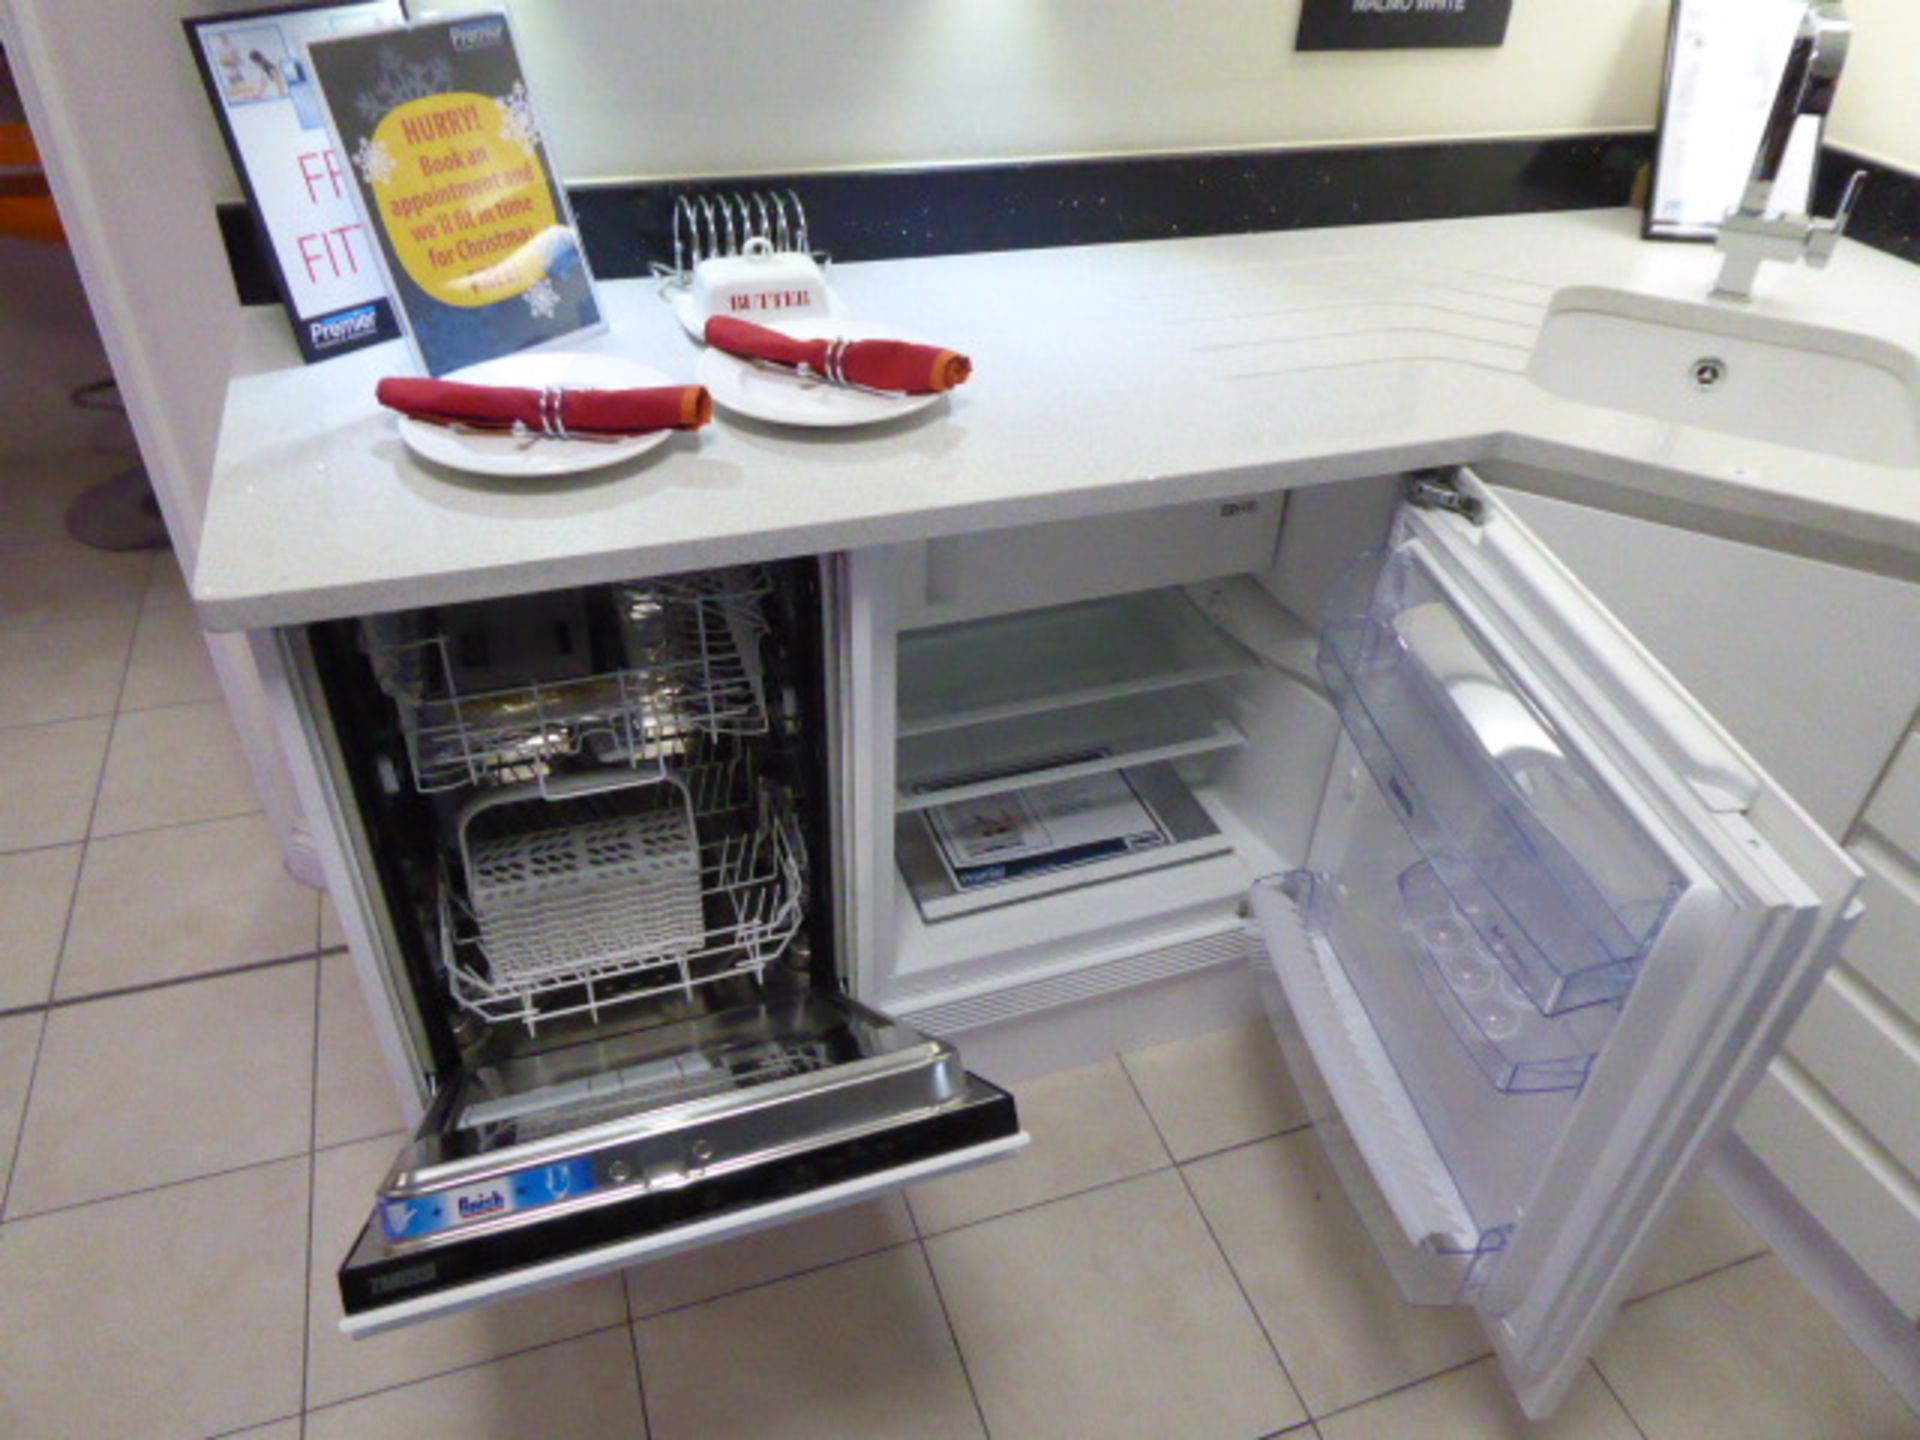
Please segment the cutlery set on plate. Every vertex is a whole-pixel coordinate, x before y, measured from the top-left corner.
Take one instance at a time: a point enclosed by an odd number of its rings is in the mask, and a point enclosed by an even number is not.
[[[768,423],[831,428],[859,426],[899,418],[936,402],[971,376],[971,360],[959,352],[923,342],[895,327],[851,319],[811,253],[776,249],[768,235],[749,235],[730,253],[712,253],[673,273],[664,289],[679,321],[703,346],[695,385],[678,385],[652,368],[621,356],[551,351],[504,357],[436,379],[390,377],[378,383],[377,401],[400,414],[400,437],[417,455],[458,468],[499,475],[557,475],[619,462],[652,448],[678,430],[697,430],[711,422],[716,407]]]

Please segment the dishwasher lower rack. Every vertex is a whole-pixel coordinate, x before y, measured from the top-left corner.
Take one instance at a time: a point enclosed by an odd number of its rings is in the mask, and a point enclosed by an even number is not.
[[[771,727],[759,644],[769,630],[763,608],[772,582],[757,566],[609,587],[618,643],[600,647],[602,668],[580,665],[578,673],[500,684],[505,668],[490,674],[465,654],[468,642],[524,652],[526,637],[515,633],[547,613],[489,612],[463,629],[431,611],[370,617],[362,622],[362,644],[381,689],[396,703],[416,788],[429,794],[488,784],[545,783],[582,756],[601,764],[653,769],[681,758],[703,740],[766,735]]]
[[[485,1020],[529,1027],[573,1015],[597,1017],[609,1008],[742,976],[757,978],[789,950],[804,920],[804,853],[797,822],[781,790],[759,783],[747,758],[706,763],[650,782],[551,797],[532,786],[479,809],[463,833],[464,865],[443,865],[439,902],[442,959],[454,1003]]]

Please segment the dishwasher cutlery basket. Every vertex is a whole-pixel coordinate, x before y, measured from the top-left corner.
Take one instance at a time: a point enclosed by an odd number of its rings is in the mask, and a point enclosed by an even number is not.
[[[460,875],[442,876],[442,951],[454,999],[488,1020],[537,1023],[741,975],[757,976],[784,953],[801,924],[803,871],[797,825],[778,791],[760,785],[744,756],[609,786],[604,776],[569,776],[482,792],[465,806],[458,821]]]
[[[673,961],[698,948],[705,933],[699,851],[690,793],[678,778],[663,774],[637,785],[630,781],[613,788],[599,775],[560,777],[544,787],[515,787],[483,792],[466,806],[457,823],[469,906],[495,983],[537,988],[612,965]]]

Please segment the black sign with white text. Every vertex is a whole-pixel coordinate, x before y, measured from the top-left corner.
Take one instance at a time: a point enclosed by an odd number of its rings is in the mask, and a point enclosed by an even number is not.
[[[1497,47],[1504,41],[1512,0],[1303,0],[1296,49],[1303,51],[1414,48]]]

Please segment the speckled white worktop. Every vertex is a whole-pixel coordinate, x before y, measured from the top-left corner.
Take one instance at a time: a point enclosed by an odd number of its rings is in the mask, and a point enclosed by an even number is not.
[[[245,315],[192,587],[203,621],[214,629],[246,629],[743,560],[815,552],[1283,488],[1436,464],[1504,459],[1569,474],[1598,502],[1683,520],[1715,515],[1845,553],[1872,551],[1880,568],[1920,575],[1920,471],[1845,462],[1566,402],[1535,386],[1523,372],[1551,296],[1562,286],[1595,283],[1701,302],[1718,266],[1710,248],[1641,242],[1636,212],[1593,211],[843,265],[829,276],[856,316],[889,321],[973,355],[976,377],[950,400],[882,428],[832,432],[780,430],[727,416],[627,464],[560,481],[508,482],[462,476],[415,462],[372,397],[376,379],[409,367],[399,342],[310,367],[301,365],[282,311],[262,306]],[[1826,273],[1769,266],[1751,312],[1920,344],[1920,268],[1848,243]],[[691,381],[697,352],[649,281],[602,285],[612,331],[585,346],[630,355]]]

